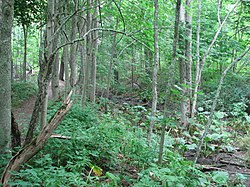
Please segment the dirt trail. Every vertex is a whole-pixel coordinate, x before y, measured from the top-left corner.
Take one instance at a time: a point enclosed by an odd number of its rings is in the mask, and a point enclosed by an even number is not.
[[[14,108],[13,111],[16,122],[19,124],[20,128],[21,128],[26,125],[28,125],[31,118],[32,113],[35,105],[36,97],[37,96],[33,96],[23,102],[18,108]],[[64,81],[59,81],[59,92],[62,93],[64,89]],[[50,83],[48,89],[48,94],[50,100],[52,98],[52,94],[51,85]]]

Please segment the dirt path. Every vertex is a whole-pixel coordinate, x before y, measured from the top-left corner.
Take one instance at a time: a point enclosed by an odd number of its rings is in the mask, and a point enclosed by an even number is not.
[[[22,128],[24,126],[28,125],[33,111],[34,105],[35,107],[36,96],[33,96],[31,97],[22,103],[20,107],[16,108],[13,109],[14,116],[17,123],[19,124],[20,128]]]
[[[23,127],[28,125],[31,118],[32,113],[35,105],[36,97],[37,96],[33,96],[23,102],[18,108],[14,108],[13,111],[16,122],[17,122],[22,130],[22,126]],[[64,81],[59,81],[59,92],[62,93],[64,89],[64,85],[65,85]],[[48,89],[48,94],[50,100],[52,98],[52,94],[51,85],[50,83]]]

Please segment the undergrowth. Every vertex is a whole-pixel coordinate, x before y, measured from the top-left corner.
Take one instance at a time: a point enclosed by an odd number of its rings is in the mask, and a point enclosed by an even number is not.
[[[37,93],[37,85],[35,83],[31,82],[20,82],[16,81],[18,82],[13,82],[11,86],[11,90],[12,92],[11,96],[12,102],[12,107],[16,107],[20,106],[23,102],[24,101],[26,100]]]
[[[157,159],[159,136],[155,134],[153,137],[152,146],[147,146],[146,135],[146,131],[142,128],[134,125],[131,121],[127,120],[129,116],[124,117],[118,113],[114,114],[111,111],[104,114],[100,112],[92,106],[87,106],[83,109],[80,105],[75,104],[54,133],[63,135],[63,139],[55,138],[51,138],[43,150],[22,167],[20,171],[13,173],[14,177],[9,185],[18,186],[134,186],[139,187],[164,186],[168,187],[183,186],[211,186],[215,185],[222,186],[228,184],[228,179],[226,173],[224,177],[220,178],[218,173],[203,173],[190,161],[188,161],[178,153],[186,144],[181,144],[181,138],[177,142],[175,137],[167,136],[165,146],[166,144],[162,166],[157,164]],[[49,113],[51,116],[61,104],[55,104],[50,106]],[[134,111],[134,107],[126,109]],[[131,114],[130,118],[134,118],[134,113]]]

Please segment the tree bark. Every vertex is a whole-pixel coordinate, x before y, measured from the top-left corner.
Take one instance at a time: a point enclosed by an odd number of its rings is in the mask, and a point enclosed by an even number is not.
[[[11,140],[11,34],[12,28],[13,16],[14,0],[0,0],[0,81],[0,118],[0,154],[4,153],[5,149],[9,148]]]
[[[174,104],[171,98],[171,91],[172,87],[173,87],[176,68],[177,47],[178,45],[180,18],[180,12],[181,0],[177,0],[176,5],[176,10],[175,23],[174,32],[173,45],[172,58],[172,62],[169,67],[168,72],[168,77],[165,78],[168,80],[167,85],[164,104],[164,114],[163,112],[164,119],[166,119],[162,125],[161,130],[161,134],[159,148],[158,160],[158,164],[160,164],[161,165],[163,160],[164,144],[165,140],[166,126],[168,122],[167,119],[173,114],[171,110],[170,112],[167,105],[168,102],[168,105],[174,105]],[[168,110],[170,114],[166,114],[168,113]]]
[[[90,101],[95,102],[96,97],[96,74],[97,58],[98,44],[98,31],[94,31],[93,33],[92,31],[92,41],[93,45],[92,54],[92,64],[91,69],[92,67],[91,75],[91,88]],[[98,22],[97,18],[98,6],[95,4],[94,6],[96,7],[94,11],[94,13],[92,17],[92,28],[98,28]]]
[[[189,117],[190,117],[191,111],[192,90],[192,6],[191,4],[192,0],[186,0],[185,19],[185,23],[186,23],[185,28],[186,38],[187,38],[185,41],[185,54],[186,72],[186,78],[188,89],[187,87],[187,92],[188,92],[186,100],[187,104],[187,112],[186,116]]]
[[[200,64],[200,23],[201,19],[200,21],[201,15],[201,0],[198,0],[197,15],[198,15],[197,22],[197,26],[196,43],[196,59],[197,57],[196,66],[196,70],[195,83],[195,87],[193,96],[193,100],[191,114],[191,118],[193,118],[195,114],[197,100],[197,96],[198,86],[196,86],[196,82],[197,83],[199,82],[198,77],[199,79],[199,71],[201,67],[200,66],[201,62]]]
[[[151,138],[153,129],[155,122],[156,111],[157,103],[157,98],[158,100],[157,93],[157,77],[159,65],[159,52],[158,35],[158,31],[159,33],[158,26],[158,0],[154,0],[154,39],[154,65],[152,81],[152,107],[151,118],[147,136],[147,140],[149,145],[151,144]]]
[[[25,145],[29,144],[32,141],[34,132],[36,128],[38,122],[39,116],[40,111],[41,112],[41,116],[40,123],[42,129],[46,124],[47,114],[47,105],[48,97],[47,93],[48,89],[48,85],[52,71],[53,64],[55,57],[56,53],[52,53],[53,40],[51,40],[53,33],[53,20],[52,22],[54,7],[54,0],[49,0],[48,3],[48,17],[46,37],[46,43],[45,58],[43,63],[40,69],[38,80],[38,93],[30,122],[28,130],[24,144]]]
[[[76,56],[76,50],[77,44],[75,43],[70,46],[70,56],[69,60],[70,70],[71,71],[70,74],[70,86],[73,87],[76,83],[77,77],[77,73]],[[76,22],[76,18],[74,15],[72,18],[71,38],[71,42],[72,41],[76,38],[76,26],[77,26]]]
[[[109,65],[108,73],[107,78],[107,83],[106,94],[106,98],[109,98],[110,90],[110,85],[111,79],[112,75],[111,77],[114,62],[116,59],[116,37],[117,33],[113,33],[112,47],[111,50],[111,57]]]
[[[21,134],[19,130],[17,122],[15,120],[14,115],[11,111],[11,146],[14,151],[15,149],[15,147],[21,147]]]
[[[180,26],[179,43],[179,67],[180,75],[181,93],[180,109],[181,113],[181,123],[184,128],[186,128],[188,124],[188,120],[187,116],[188,110],[188,106],[187,99],[188,97],[186,85],[187,85],[187,66],[185,56],[185,40],[183,36],[184,35],[185,21],[185,10],[183,6],[184,5],[181,5],[180,10]]]
[[[52,75],[51,84],[52,96],[53,100],[54,100],[58,99],[59,95],[59,54],[57,53],[55,57],[54,64],[53,62]],[[59,13],[58,2],[59,4],[58,0],[54,0],[53,13],[53,22],[52,33],[53,35],[58,26],[58,19]],[[58,35],[55,35],[53,40],[52,47],[52,51],[54,51],[57,47],[57,45],[59,37]]]
[[[27,81],[27,72],[26,74],[27,68],[27,33],[28,27],[26,25],[22,24],[23,31],[24,43],[24,49],[23,64],[23,69],[22,67],[23,71],[23,74],[22,79],[23,81]]]
[[[55,130],[66,114],[70,109],[72,105],[72,100],[71,102],[70,98],[72,91],[65,100],[63,104],[53,116],[48,123],[42,130],[39,135],[28,144],[22,149],[14,156],[11,159],[5,169],[1,178],[1,182],[3,186],[3,187],[7,187],[8,185],[8,180],[9,180],[11,176],[11,172],[19,170],[20,166],[29,160],[35,155],[45,146],[47,141],[50,137],[51,136],[53,131]]]

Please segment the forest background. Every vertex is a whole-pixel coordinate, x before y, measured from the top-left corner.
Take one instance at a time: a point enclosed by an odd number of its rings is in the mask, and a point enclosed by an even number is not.
[[[173,1],[150,0],[142,1],[127,0],[121,1],[106,1],[96,0],[78,1],[50,0],[46,1],[26,0],[17,1],[1,0],[1,28],[0,105],[1,128],[0,139],[2,175],[1,181],[3,185],[34,186],[91,186],[95,185],[116,186],[247,186],[250,180],[249,162],[250,158],[249,133],[250,114],[249,39],[250,2],[246,1],[203,1],[199,0]],[[35,94],[33,113],[25,123],[10,113]]]

